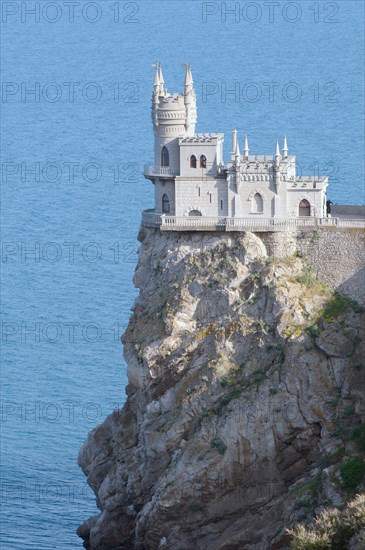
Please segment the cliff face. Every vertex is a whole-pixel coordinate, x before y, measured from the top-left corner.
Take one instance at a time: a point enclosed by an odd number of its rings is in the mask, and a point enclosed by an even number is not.
[[[353,431],[364,419],[364,316],[357,304],[339,296],[317,280],[302,258],[292,256],[282,260],[268,259],[263,242],[256,235],[164,234],[152,229],[142,229],[139,238],[142,244],[134,283],[141,290],[123,341],[128,370],[127,400],[123,409],[115,412],[90,434],[79,454],[79,463],[96,495],[100,514],[84,523],[78,530],[86,548],[101,550],[121,549],[226,550],[242,549],[257,550],[286,548],[289,540],[284,528],[311,518],[321,505],[341,507],[348,496],[340,473],[341,465],[362,452]],[[360,478],[356,490],[363,488]]]

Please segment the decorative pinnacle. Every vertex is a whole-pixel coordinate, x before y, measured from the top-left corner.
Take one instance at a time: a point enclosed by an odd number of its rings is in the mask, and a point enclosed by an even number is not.
[[[190,63],[184,63],[182,66],[186,68],[185,84],[185,88],[189,87],[193,87],[193,80],[191,71],[191,67]]]
[[[160,64],[161,63],[157,62],[153,64],[150,66],[155,68],[155,75],[154,84],[155,88],[157,86],[159,87],[161,83],[159,74]]]
[[[245,155],[243,156],[247,158],[249,154],[249,150],[248,141],[247,135],[245,135],[244,146],[244,151],[243,149],[244,154]]]
[[[162,66],[160,62],[159,65],[159,74],[160,82],[163,90],[164,87],[165,86],[163,86],[165,82],[164,79],[162,70]]]
[[[232,132],[232,155],[235,155],[237,146],[237,131],[235,128]]]
[[[284,158],[286,158],[288,155],[288,151],[287,140],[286,135],[284,135],[284,139],[282,153]]]
[[[281,156],[280,153],[279,144],[278,137],[276,141],[276,146],[275,157],[279,157]]]

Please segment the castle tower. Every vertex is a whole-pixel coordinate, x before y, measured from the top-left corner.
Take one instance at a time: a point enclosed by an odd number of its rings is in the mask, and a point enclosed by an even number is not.
[[[190,65],[185,65],[186,70],[184,90],[181,94],[168,94],[164,84],[161,65],[157,62],[152,100],[152,120],[154,128],[154,163],[156,168],[164,168],[166,172],[171,171],[172,174],[178,174],[180,169],[180,156],[178,142],[179,138],[194,136],[197,116],[196,105],[196,95],[194,90],[193,81]]]

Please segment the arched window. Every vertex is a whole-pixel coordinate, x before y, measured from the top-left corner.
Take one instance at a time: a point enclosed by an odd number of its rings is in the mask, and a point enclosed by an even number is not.
[[[311,214],[311,208],[309,202],[305,199],[304,199],[300,202],[299,207],[299,216],[301,217],[310,216]]]
[[[170,211],[170,201],[167,195],[165,193],[162,198],[162,209],[163,213],[169,213]]]
[[[161,151],[161,166],[164,167],[169,167],[169,154],[168,150],[166,146],[164,146]]]
[[[200,158],[200,168],[206,168],[207,163],[207,159],[205,155],[201,155]]]
[[[192,168],[196,168],[197,166],[197,160],[195,155],[192,155],[190,158],[190,167]]]
[[[253,198],[252,209],[254,213],[262,213],[263,211],[263,199],[260,193],[255,193],[254,197]]]
[[[192,210],[189,212],[189,216],[193,216],[195,217],[202,216],[202,213],[200,211],[196,210]]]

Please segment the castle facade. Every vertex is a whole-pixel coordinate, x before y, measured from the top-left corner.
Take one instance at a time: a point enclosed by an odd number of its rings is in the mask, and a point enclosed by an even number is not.
[[[230,159],[225,161],[223,155],[224,133],[195,133],[197,117],[196,97],[190,65],[186,65],[185,85],[182,93],[169,94],[166,90],[161,65],[157,63],[152,98],[152,119],[154,131],[154,163],[145,166],[144,176],[154,184],[155,192],[154,215],[171,221],[194,217],[193,223],[203,223],[195,218],[222,218],[236,220],[248,220],[296,218],[326,218],[326,192],[328,184],[328,177],[296,177],[296,156],[289,155],[286,135],[281,150],[277,139],[274,155],[250,155],[248,139],[245,135],[241,154],[237,132],[233,129]]]

